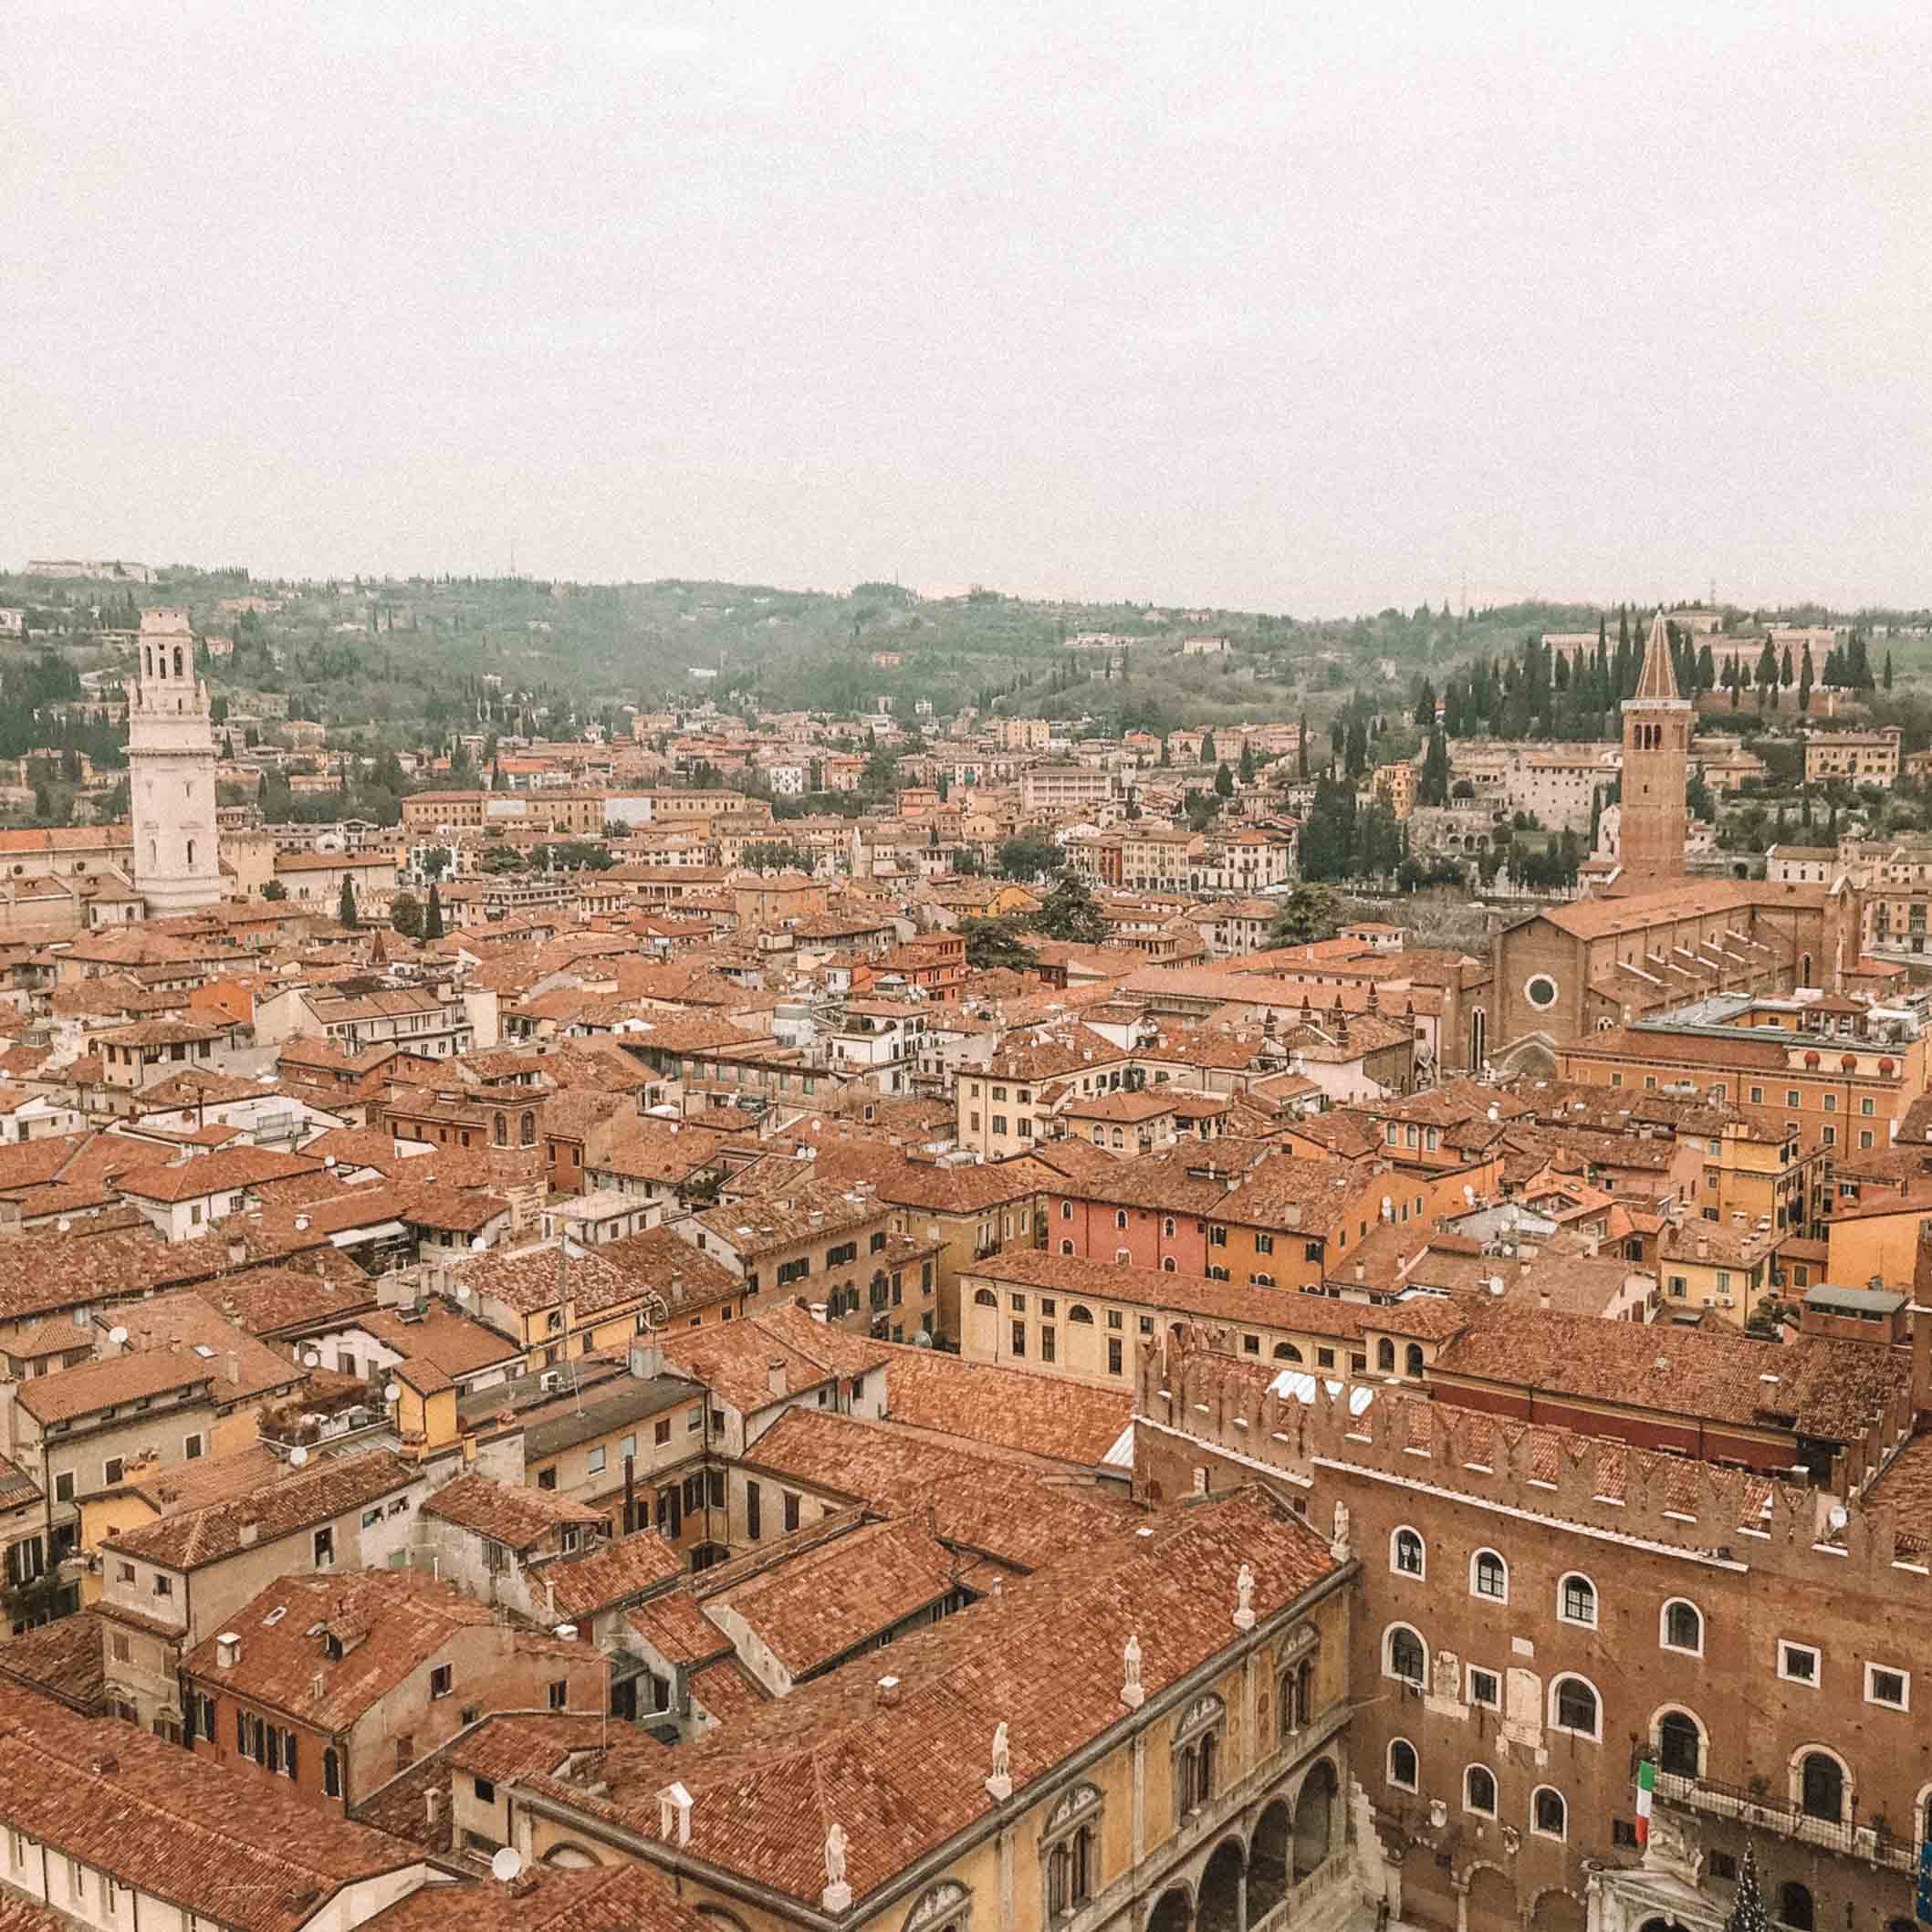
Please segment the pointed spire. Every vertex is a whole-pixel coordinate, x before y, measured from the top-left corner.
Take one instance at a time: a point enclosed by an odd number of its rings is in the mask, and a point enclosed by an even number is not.
[[[1671,657],[1666,621],[1660,607],[1654,618],[1644,662],[1634,693],[1635,698],[1676,700],[1680,697]]]

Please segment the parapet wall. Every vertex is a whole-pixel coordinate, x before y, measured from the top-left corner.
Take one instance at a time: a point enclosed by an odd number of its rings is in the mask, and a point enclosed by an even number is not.
[[[1870,1500],[1841,1501],[1829,1491],[1555,1427],[1517,1423],[1389,1387],[1332,1382],[1245,1362],[1215,1347],[1203,1330],[1182,1327],[1171,1334],[1164,1349],[1141,1353],[1135,1416],[1306,1485],[1319,1478],[1324,1465],[1368,1470],[1549,1519],[1737,1562],[1815,1584],[1932,1594],[1932,1554],[1916,1537],[1903,1540],[1891,1511]]]

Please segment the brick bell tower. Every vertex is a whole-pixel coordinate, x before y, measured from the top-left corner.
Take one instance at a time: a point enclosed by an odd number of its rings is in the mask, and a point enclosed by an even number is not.
[[[1685,877],[1687,759],[1694,708],[1677,691],[1665,617],[1660,610],[1655,616],[1634,696],[1623,702],[1624,751],[1621,782],[1620,838],[1623,876],[1618,884],[1626,887],[1668,883]]]

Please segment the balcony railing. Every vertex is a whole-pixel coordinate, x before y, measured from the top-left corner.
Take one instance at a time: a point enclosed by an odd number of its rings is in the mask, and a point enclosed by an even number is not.
[[[1810,1812],[1795,1799],[1725,1781],[1659,1771],[1655,1787],[1657,1798],[1716,1817],[1734,1820],[1749,1829],[1770,1831],[1801,1843],[1907,1873],[1916,1871],[1923,1840],[1895,1833],[1886,1819],[1859,1822],[1854,1805],[1847,1804],[1844,1814],[1836,1819]]]

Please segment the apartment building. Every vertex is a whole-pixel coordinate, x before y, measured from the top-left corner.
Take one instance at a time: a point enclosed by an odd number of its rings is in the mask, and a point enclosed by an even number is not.
[[[1812,732],[1805,739],[1805,778],[1809,783],[1840,779],[1857,784],[1893,785],[1899,776],[1902,738],[1902,728],[1894,725],[1873,731]]]
[[[1082,765],[1041,764],[1028,767],[1020,773],[1020,799],[1022,809],[1029,813],[1044,814],[1080,809],[1107,803],[1115,797],[1117,781],[1112,773]]]

